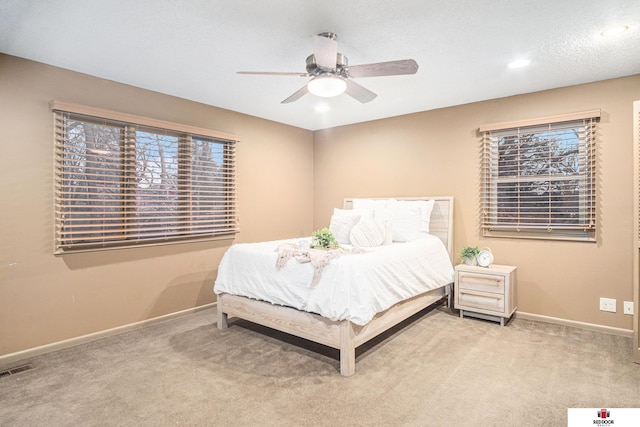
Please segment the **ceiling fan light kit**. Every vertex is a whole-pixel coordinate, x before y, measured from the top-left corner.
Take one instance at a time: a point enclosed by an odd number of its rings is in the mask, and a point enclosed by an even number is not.
[[[419,68],[415,60],[409,59],[350,66],[347,57],[337,51],[337,37],[335,33],[325,32],[313,37],[313,53],[306,58],[306,73],[284,72],[262,72],[240,71],[239,74],[273,75],[311,77],[306,85],[281,102],[284,103],[292,103],[308,93],[321,97],[334,97],[345,93],[361,103],[367,103],[376,98],[376,94],[355,82],[353,78],[415,74]]]
[[[308,82],[307,87],[308,91],[314,95],[321,97],[335,97],[345,92],[347,85],[344,79],[330,75],[321,75]]]

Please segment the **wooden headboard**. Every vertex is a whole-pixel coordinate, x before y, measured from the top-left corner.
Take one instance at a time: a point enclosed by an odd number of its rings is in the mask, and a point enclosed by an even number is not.
[[[429,228],[430,233],[440,238],[446,247],[452,261],[453,261],[453,216],[454,200],[453,196],[425,197],[393,197],[397,200],[434,200],[435,202],[431,215]],[[352,209],[352,198],[344,198],[343,209]],[[373,199],[389,199],[387,198],[370,198]]]

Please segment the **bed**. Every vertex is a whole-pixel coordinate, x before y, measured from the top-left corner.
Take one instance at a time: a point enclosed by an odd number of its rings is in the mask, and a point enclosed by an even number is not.
[[[303,248],[309,243],[303,239],[292,239],[279,241],[235,244],[230,247],[221,261],[214,289],[217,296],[217,323],[220,330],[228,329],[228,317],[236,317],[328,346],[340,350],[340,372],[344,377],[355,374],[355,349],[385,331],[426,308],[439,303],[451,303],[453,275],[452,256],[453,216],[453,196],[441,197],[420,197],[385,199],[365,199],[375,203],[387,201],[431,203],[427,219],[428,233],[420,233],[422,238],[400,243],[383,244],[378,247],[353,248],[345,246],[347,252],[319,269],[311,263],[289,259],[277,269],[275,263],[280,261],[282,248]],[[355,202],[364,202],[364,199],[344,199],[343,210],[351,210]],[[397,235],[402,231],[395,223]],[[411,264],[407,264],[405,258],[411,258]],[[391,280],[395,286],[388,286]]]

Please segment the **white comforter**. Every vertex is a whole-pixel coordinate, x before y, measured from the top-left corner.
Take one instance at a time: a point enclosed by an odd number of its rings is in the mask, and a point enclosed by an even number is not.
[[[312,265],[292,259],[280,270],[276,269],[277,254],[274,250],[283,242],[298,243],[301,239],[235,244],[229,248],[220,263],[214,289],[217,294],[226,293],[248,297],[315,313],[336,321],[347,319],[359,325],[367,324],[377,313],[385,310],[398,302],[433,289],[445,286],[454,281],[454,270],[445,247],[437,237],[429,235],[422,239],[367,249],[366,253],[344,255],[331,261],[323,270],[319,283],[313,289],[311,285],[314,272]]]

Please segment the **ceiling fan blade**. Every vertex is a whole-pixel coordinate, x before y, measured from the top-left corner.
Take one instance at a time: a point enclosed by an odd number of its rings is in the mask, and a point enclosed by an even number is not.
[[[352,80],[346,79],[347,86],[345,92],[348,95],[352,97],[358,101],[362,103],[367,103],[371,101],[377,97],[377,94],[356,83]]]
[[[300,89],[281,102],[282,104],[291,103],[296,101],[306,94],[308,93],[307,84]]]
[[[313,52],[316,64],[320,67],[326,70],[332,70],[336,68],[337,56],[337,41],[335,40],[335,36],[330,33],[325,33],[330,36],[328,37],[321,35],[312,36]]]
[[[272,75],[289,76],[293,76],[308,77],[311,75],[307,73],[295,72],[265,72],[243,71],[238,71],[237,74],[252,75]]]
[[[349,77],[364,77],[387,76],[398,75],[415,74],[418,69],[418,65],[414,59],[407,59],[405,60],[401,60],[368,64],[350,66],[348,70]]]

